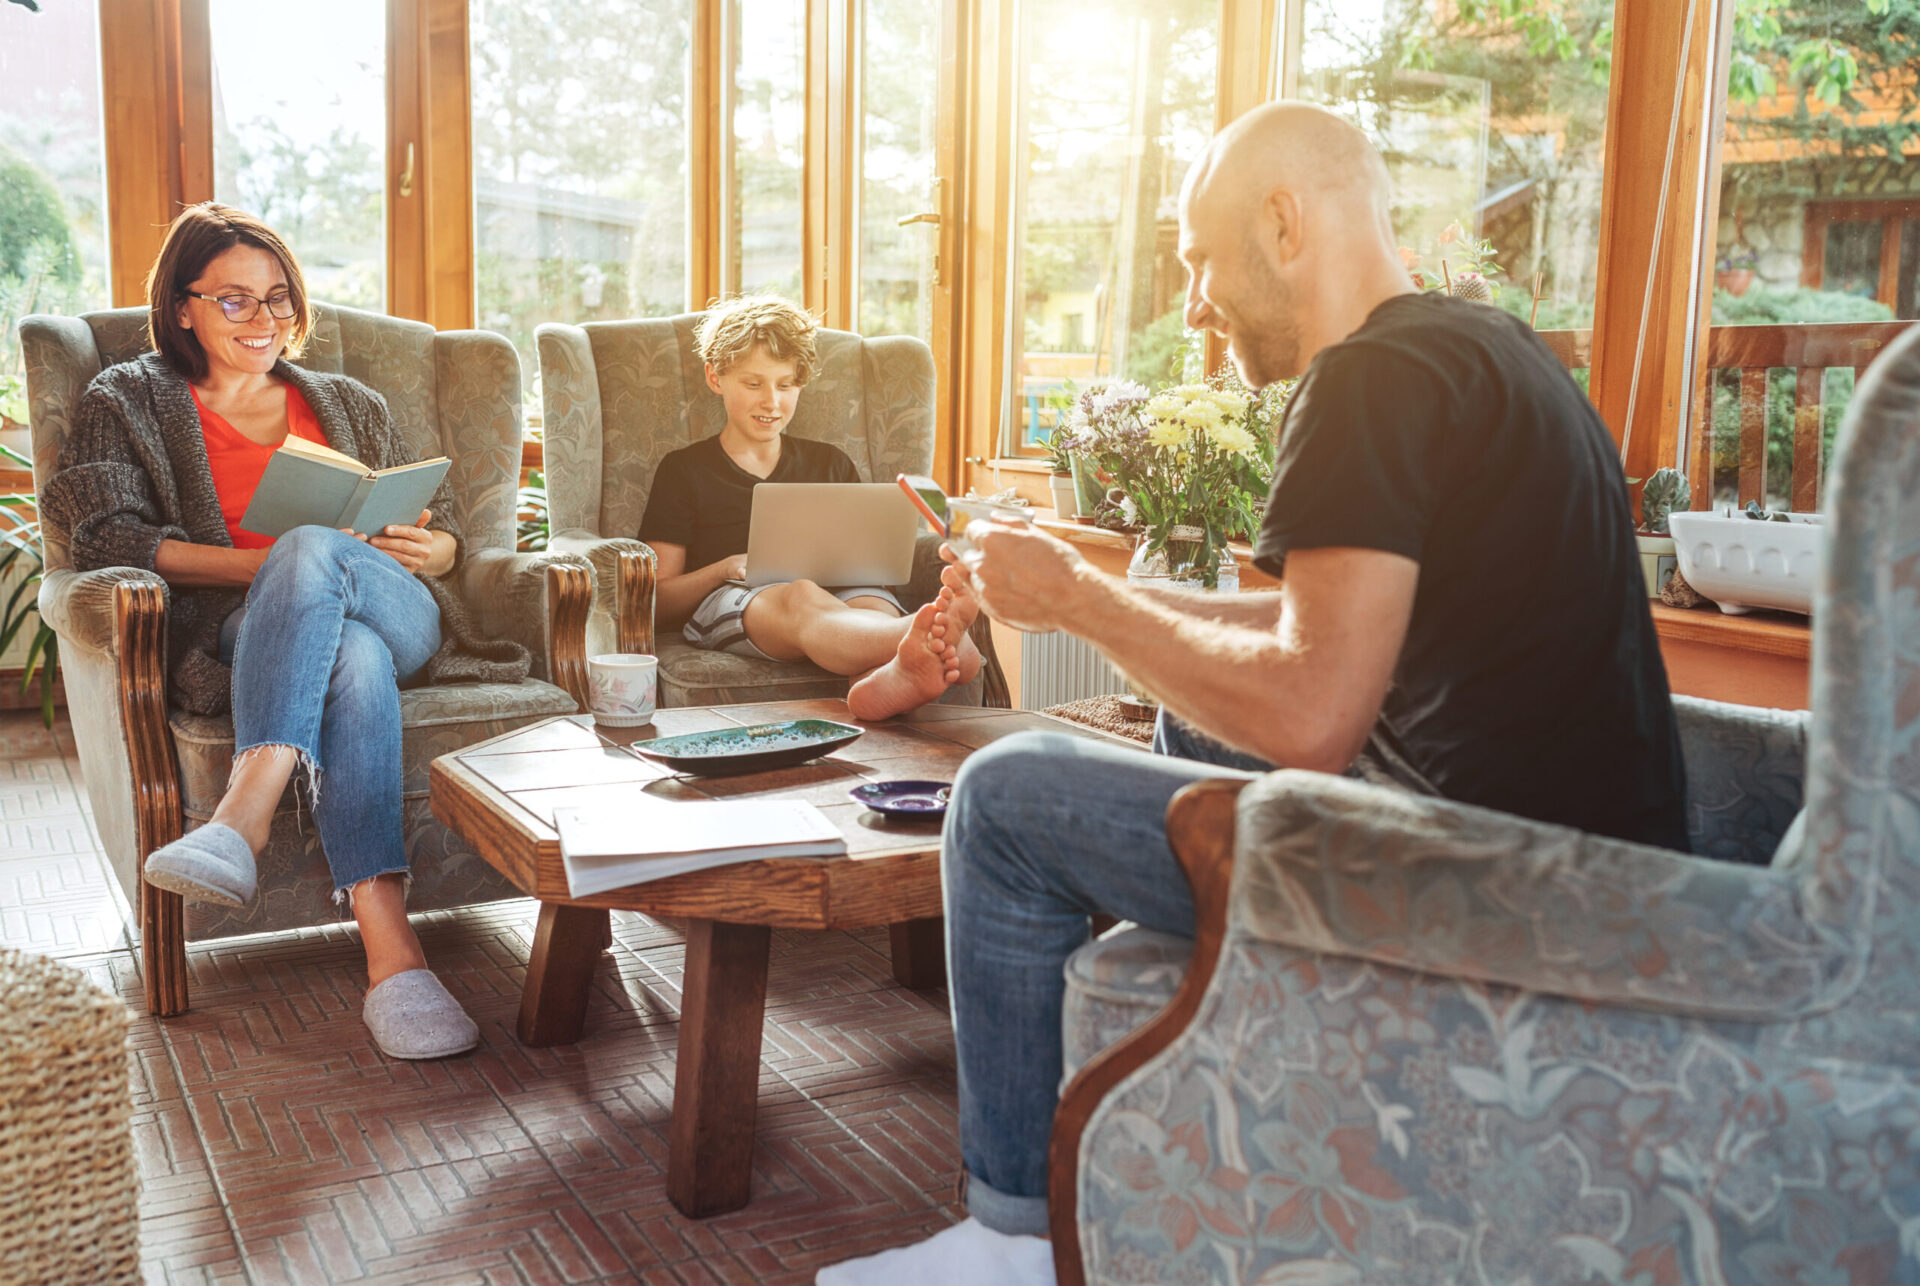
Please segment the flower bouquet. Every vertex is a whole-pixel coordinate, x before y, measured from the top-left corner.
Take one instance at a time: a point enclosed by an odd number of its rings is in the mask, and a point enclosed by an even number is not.
[[[1227,545],[1230,535],[1249,535],[1256,529],[1271,479],[1275,448],[1275,432],[1290,384],[1252,393],[1230,365],[1206,383],[1169,386],[1154,393],[1134,381],[1114,381],[1085,390],[1070,413],[1070,450],[1095,462],[1123,493],[1137,525],[1144,529],[1131,573],[1190,582],[1210,590],[1220,588],[1224,572],[1235,586],[1239,577]]]

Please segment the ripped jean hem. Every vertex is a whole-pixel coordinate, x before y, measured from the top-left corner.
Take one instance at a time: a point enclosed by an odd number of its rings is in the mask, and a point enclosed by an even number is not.
[[[398,874],[403,877],[403,906],[410,894],[413,880],[409,868],[403,865],[371,874],[356,880],[350,884],[337,887],[332,896],[333,903],[336,907],[345,906],[350,912],[353,908],[353,900],[355,891],[374,880],[387,875]]]

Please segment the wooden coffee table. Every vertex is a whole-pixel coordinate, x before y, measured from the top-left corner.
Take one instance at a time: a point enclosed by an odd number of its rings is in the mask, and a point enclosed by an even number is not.
[[[661,710],[650,728],[597,728],[586,716],[549,720],[441,757],[431,765],[432,812],[523,891],[541,902],[518,1020],[518,1037],[532,1047],[571,1043],[580,1037],[595,963],[611,941],[609,909],[625,909],[685,920],[687,944],[667,1182],[668,1197],[684,1215],[703,1217],[738,1209],[748,1202],[771,928],[852,929],[890,925],[895,976],[911,987],[944,981],[939,821],[890,822],[846,797],[862,781],[914,778],[952,779],[969,753],[1001,737],[1035,728],[1133,746],[1091,729],[1032,712],[936,705],[868,728],[861,738],[824,759],[778,771],[730,777],[679,777],[618,747],[655,737],[798,718],[825,718],[855,724],[842,700],[818,700]],[[612,805],[637,784],[668,799],[793,798],[813,802],[842,829],[850,851],[843,857],[771,859],[724,866],[578,899],[570,898],[552,820],[554,807]]]

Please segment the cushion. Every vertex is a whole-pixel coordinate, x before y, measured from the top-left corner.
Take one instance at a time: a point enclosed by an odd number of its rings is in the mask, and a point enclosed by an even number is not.
[[[1063,1012],[1063,1085],[1090,1059],[1148,1021],[1170,1002],[1184,977],[1194,943],[1189,939],[1124,923],[1073,952],[1065,966],[1066,988]]]

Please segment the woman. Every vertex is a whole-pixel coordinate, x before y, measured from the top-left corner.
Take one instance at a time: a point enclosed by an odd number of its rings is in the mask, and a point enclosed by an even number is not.
[[[390,526],[371,539],[320,527],[300,527],[273,541],[238,528],[269,457],[290,434],[326,444],[377,468],[413,459],[379,395],[350,378],[293,367],[313,327],[300,267],[281,239],[259,220],[211,202],[185,210],[171,227],[148,281],[150,353],[103,371],[88,388],[42,504],[68,530],[77,567],[133,566],[157,572],[170,586],[168,657],[172,700],[197,714],[232,713],[236,749],[229,785],[210,822],[146,858],[145,879],[187,898],[238,906],[254,896],[255,861],[287,783],[300,769],[337,892],[359,923],[370,976],[362,1014],[379,1048],[394,1058],[439,1058],[474,1047],[478,1029],[430,970],[406,916],[407,861],[402,838],[399,685],[414,679],[519,681],[530,659],[516,643],[479,639],[444,581],[460,558],[460,535],[445,483],[415,526]]]

